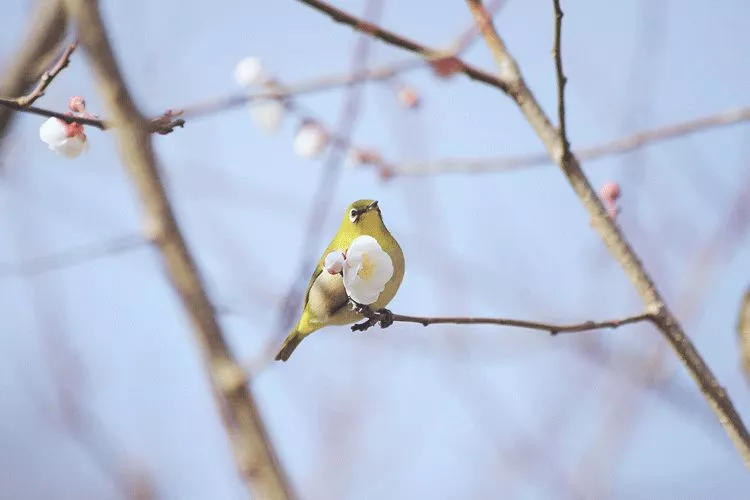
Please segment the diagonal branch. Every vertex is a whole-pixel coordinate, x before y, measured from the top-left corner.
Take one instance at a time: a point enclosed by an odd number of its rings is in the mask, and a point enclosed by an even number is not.
[[[750,122],[750,106],[726,110],[697,118],[640,131],[630,135],[594,146],[573,150],[579,161],[594,160],[613,155],[628,153],[650,144],[669,140],[716,128]],[[496,172],[548,165],[554,161],[545,153],[477,159],[462,159],[447,160],[425,163],[405,163],[393,167],[393,174],[398,175],[428,175],[447,172],[470,173]]]
[[[740,356],[741,368],[746,379],[750,382],[750,288],[748,288],[741,301],[739,310],[737,323],[736,327],[738,336]]]
[[[53,67],[43,73],[36,85],[29,93],[15,100],[22,107],[26,107],[31,105],[37,100],[43,96],[46,90],[52,82],[60,73],[64,69],[70,64],[70,58],[77,47],[79,42],[75,41],[67,46]]]
[[[604,207],[585,176],[575,155],[569,153],[564,145],[568,141],[551,123],[525,82],[517,64],[494,27],[480,0],[467,0],[468,6],[481,28],[486,41],[510,91],[510,95],[543,142],[550,156],[559,166],[589,214],[593,225],[614,257],[620,264],[643,300],[646,310],[655,315],[654,323],[665,337],[698,385],[725,430],[737,448],[746,466],[750,468],[750,435],[730,399],[700,355],[672,312],[668,307],[639,258],[615,223],[607,214]],[[563,99],[565,79],[561,59],[556,66],[559,99]],[[556,14],[556,24],[562,23],[562,11]],[[559,107],[564,118],[564,104]]]
[[[358,31],[368,34],[384,42],[421,56],[429,61],[449,57],[453,58],[453,62],[457,67],[455,72],[464,74],[471,79],[481,82],[504,91],[509,91],[505,82],[488,72],[468,64],[457,58],[449,51],[442,51],[430,48],[397,34],[382,28],[372,23],[356,17],[319,0],[298,0],[303,3],[330,16],[335,21],[347,25]]]
[[[38,7],[26,38],[13,65],[4,74],[0,84],[0,95],[11,96],[23,95],[34,83],[37,79],[41,70],[40,66],[45,65],[50,62],[52,54],[57,51],[65,35],[67,20],[61,0],[38,0]],[[5,136],[13,115],[9,110],[0,108],[0,140]]]
[[[178,293],[194,327],[196,337],[234,454],[237,467],[254,498],[281,500],[292,497],[287,480],[273,450],[246,379],[225,339],[212,305],[208,299],[195,263],[177,224],[174,214],[161,181],[158,164],[149,132],[149,124],[136,107],[125,84],[101,19],[97,2],[90,0],[66,0],[66,7],[77,28],[80,41],[89,59],[104,101],[110,109],[116,128],[121,155],[137,188],[148,219],[149,234],[161,253],[168,277]]]

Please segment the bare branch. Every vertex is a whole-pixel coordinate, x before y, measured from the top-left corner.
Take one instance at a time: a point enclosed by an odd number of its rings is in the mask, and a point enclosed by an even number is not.
[[[168,276],[192,321],[211,384],[233,449],[238,470],[255,498],[270,499],[284,499],[292,497],[289,486],[271,445],[248,384],[224,337],[213,307],[207,297],[195,263],[188,249],[175,218],[162,183],[150,135],[149,124],[136,107],[124,82],[100,16],[97,2],[89,0],[66,0],[67,9],[77,28],[80,41],[89,58],[104,101],[109,108],[117,127],[117,134],[122,157],[140,194],[152,231],[153,239],[161,252]]]
[[[69,44],[63,52],[55,65],[47,71],[43,73],[34,89],[26,95],[15,100],[22,107],[27,107],[43,96],[46,90],[58,74],[69,65],[71,55],[77,49],[78,42],[74,41],[73,43]]]
[[[566,158],[570,152],[570,146],[567,135],[566,127],[565,104],[565,87],[568,79],[564,76],[561,50],[562,23],[563,15],[560,5],[560,0],[553,0],[555,15],[553,56],[555,61],[555,65],[557,81],[557,99],[558,103],[559,137],[562,158]],[[491,18],[486,16],[486,22],[491,24]]]
[[[424,62],[418,59],[410,58],[409,59],[370,69],[359,69],[343,74],[328,75],[289,85],[280,84],[272,90],[256,93],[244,93],[210,99],[202,102],[191,104],[181,108],[186,118],[193,118],[206,116],[248,104],[258,100],[275,99],[280,99],[355,85],[369,81],[387,80],[402,72],[424,66]]]
[[[457,36],[455,40],[450,46],[449,52],[459,55],[465,52],[475,41],[480,33],[475,22],[471,22],[468,27]],[[491,0],[486,7],[487,11],[492,14],[496,13],[506,6],[509,0]]]
[[[725,430],[736,446],[746,466],[750,468],[750,435],[730,399],[700,355],[661,296],[652,279],[616,224],[607,214],[604,207],[582,171],[578,159],[572,154],[566,154],[561,145],[568,141],[553,126],[525,82],[518,66],[495,29],[480,0],[467,0],[469,7],[482,30],[486,42],[509,89],[509,94],[543,142],[550,156],[559,166],[591,217],[592,225],[633,283],[642,299],[647,310],[655,315],[654,322],[665,337],[698,385]],[[559,72],[564,79],[561,62]]]
[[[65,35],[67,20],[61,0],[40,0],[28,33],[22,45],[16,60],[4,74],[0,86],[0,95],[9,96],[18,96],[23,94],[37,79],[42,67],[47,65],[51,60],[52,54],[57,51]],[[0,107],[0,139],[6,135],[13,113]]]
[[[93,127],[103,131],[111,129],[114,125],[112,122],[97,118],[78,116],[28,105],[19,104],[18,99],[0,98],[0,110],[4,107],[10,109],[21,112],[52,118],[56,118],[68,123],[77,123]],[[185,120],[181,118],[181,112],[174,112],[168,109],[163,115],[150,119],[147,123],[149,133],[155,133],[163,135],[173,132],[175,128],[184,126]]]
[[[643,130],[632,135],[594,146],[573,151],[579,161],[593,160],[614,155],[627,153],[651,144],[706,131],[715,128],[738,124],[750,121],[750,107],[743,107],[650,129]],[[393,175],[427,175],[450,172],[465,173],[480,173],[513,170],[555,164],[546,152],[530,155],[510,156],[479,159],[456,159],[425,163],[406,163],[393,166]]]
[[[478,81],[507,92],[509,90],[504,82],[490,73],[468,64],[457,58],[449,51],[441,51],[427,47],[402,36],[384,29],[374,24],[351,15],[324,2],[316,0],[298,0],[301,2],[328,15],[335,21],[349,26],[356,30],[366,33],[386,43],[403,49],[421,56],[428,61],[441,59],[445,57],[453,57],[454,63],[458,66],[455,72],[462,73],[471,79]]]
[[[143,237],[137,234],[128,234],[110,239],[76,247],[63,251],[30,259],[19,263],[0,263],[0,278],[15,276],[30,276],[77,265],[116,254],[123,253],[140,247],[149,243]]]
[[[737,328],[738,337],[740,345],[740,349],[741,367],[746,378],[750,381],[750,288],[748,288],[741,301],[738,315]]]
[[[615,329],[622,326],[642,322],[654,322],[655,316],[649,312],[617,319],[596,322],[590,321],[568,325],[564,325],[513,319],[481,317],[425,317],[396,314],[386,310],[375,311],[366,306],[354,305],[368,319],[362,323],[356,324],[351,327],[352,331],[365,331],[379,323],[382,328],[387,328],[394,322],[416,323],[425,326],[440,324],[450,324],[473,325],[480,324],[501,326],[542,331],[555,335],[563,333],[576,333],[602,329]]]

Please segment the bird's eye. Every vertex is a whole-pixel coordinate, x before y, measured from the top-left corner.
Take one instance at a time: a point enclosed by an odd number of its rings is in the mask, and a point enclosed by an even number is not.
[[[352,209],[349,214],[349,218],[351,222],[356,222],[359,216],[359,214],[357,210],[356,209]]]

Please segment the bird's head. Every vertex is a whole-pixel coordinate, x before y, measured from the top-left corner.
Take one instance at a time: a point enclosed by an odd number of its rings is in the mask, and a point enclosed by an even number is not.
[[[345,214],[344,223],[348,223],[355,226],[362,232],[368,232],[367,229],[382,225],[382,218],[380,209],[376,200],[358,200],[349,205]]]

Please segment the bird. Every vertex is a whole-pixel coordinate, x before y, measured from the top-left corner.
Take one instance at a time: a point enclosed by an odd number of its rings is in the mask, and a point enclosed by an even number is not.
[[[382,249],[391,258],[393,273],[375,302],[368,305],[374,310],[383,309],[394,297],[402,282],[405,270],[405,260],[401,247],[385,226],[380,208],[376,200],[364,199],[351,203],[347,208],[338,230],[318,262],[307,286],[302,312],[296,325],[283,342],[275,359],[286,362],[302,340],[312,333],[326,326],[352,324],[364,318],[363,314],[349,307],[349,299],[341,274],[331,274],[323,268],[326,256],[333,252],[341,252],[345,254],[353,240],[361,236],[369,236],[375,238]]]

